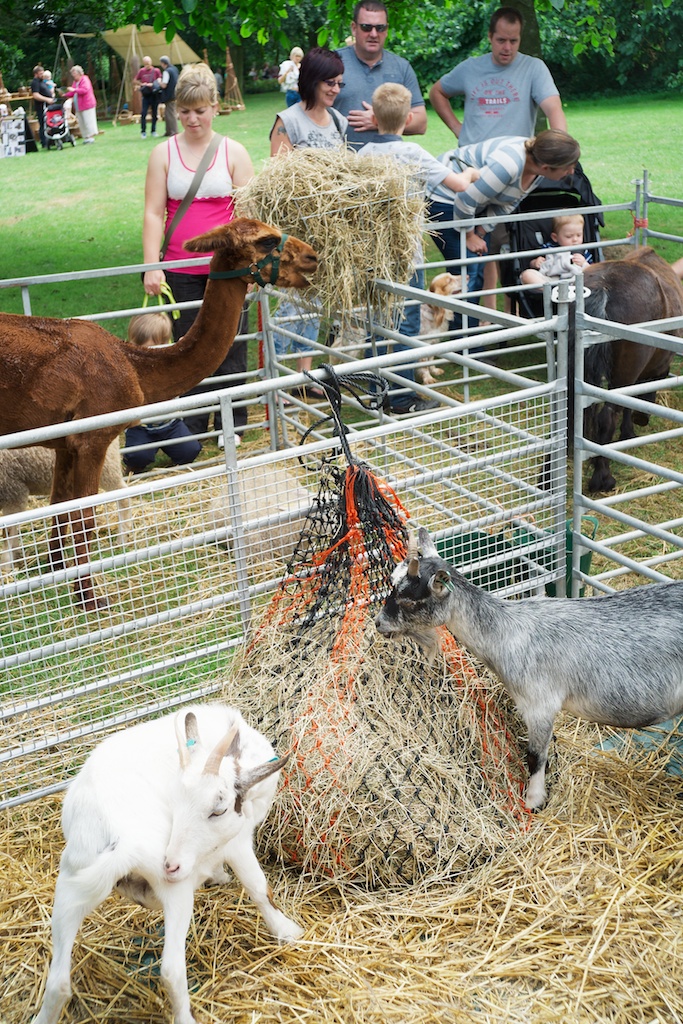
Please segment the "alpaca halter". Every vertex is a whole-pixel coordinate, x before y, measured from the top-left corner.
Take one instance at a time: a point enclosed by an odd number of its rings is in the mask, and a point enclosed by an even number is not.
[[[231,279],[241,277],[248,273],[260,287],[264,287],[268,284],[275,285],[279,275],[280,259],[284,246],[289,236],[283,232],[280,242],[272,251],[257,262],[252,264],[248,267],[229,271],[209,271],[209,279]],[[272,263],[271,281],[264,281],[260,271]]]

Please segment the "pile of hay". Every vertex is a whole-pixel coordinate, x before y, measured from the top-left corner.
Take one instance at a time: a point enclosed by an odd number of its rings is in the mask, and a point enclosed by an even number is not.
[[[373,289],[374,278],[406,283],[411,277],[416,251],[421,240],[425,217],[424,185],[415,169],[391,157],[359,156],[352,150],[330,151],[311,149],[299,149],[273,159],[246,185],[236,190],[234,196],[237,215],[254,217],[277,226],[313,245],[320,259],[312,294],[319,298],[324,316],[348,315],[354,308],[372,306],[375,320],[390,325],[401,304],[400,300]]]
[[[257,912],[237,883],[199,891],[186,947],[193,1013],[207,1024],[513,1024],[670,1024],[683,1020],[681,925],[683,921],[683,783],[665,773],[662,754],[597,752],[598,731],[567,716],[556,722],[557,741],[552,755],[549,806],[534,817],[530,831],[512,835],[497,855],[474,872],[439,885],[360,890],[347,880],[318,883],[268,862],[262,835],[257,846],[277,903],[306,929],[302,941],[282,947],[267,934]],[[49,922],[61,844],[58,797],[6,811],[0,818],[0,1017],[1,1024],[27,1024],[36,1010],[50,959]],[[159,975],[163,928],[161,914],[142,910],[112,895],[85,923],[76,941],[72,979],[74,995],[62,1017],[63,1024],[170,1023],[171,1014]]]
[[[366,609],[360,646],[337,660],[334,649],[340,634],[340,619],[319,622],[302,637],[281,621],[263,629],[248,655],[224,684],[222,699],[239,705],[248,719],[271,739],[279,753],[293,750],[274,809],[263,828],[263,845],[285,863],[301,866],[309,877],[345,879],[370,888],[439,880],[469,871],[502,850],[530,821],[520,799],[525,771],[517,739],[519,728],[503,690],[484,683],[464,653],[451,644],[448,655],[429,666],[412,641],[398,642],[379,637],[371,623],[372,608]]]

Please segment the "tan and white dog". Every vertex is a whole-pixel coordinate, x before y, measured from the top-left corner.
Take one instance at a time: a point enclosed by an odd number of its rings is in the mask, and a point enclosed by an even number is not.
[[[420,334],[421,338],[430,337],[439,337],[451,329],[451,323],[455,316],[455,312],[427,303],[422,303],[420,309]],[[429,286],[429,291],[439,295],[446,296],[460,294],[462,287],[461,277],[445,272],[434,277]],[[424,364],[416,368],[415,373],[416,378],[424,385],[429,385],[435,383],[435,378],[443,374],[443,370],[430,364],[428,359],[420,362]]]

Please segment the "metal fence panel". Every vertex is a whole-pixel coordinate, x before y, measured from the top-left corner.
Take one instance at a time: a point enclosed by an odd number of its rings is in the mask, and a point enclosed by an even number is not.
[[[46,552],[54,507],[41,507],[0,519],[0,529],[16,525],[20,539],[19,559],[1,585],[2,675],[0,706],[0,805],[6,806],[62,788],[80,765],[87,751],[104,732],[219,691],[251,616],[258,614],[280,580],[318,483],[319,455],[337,450],[335,438],[250,457],[229,451],[219,465],[196,464],[190,471],[145,479],[124,490],[96,496],[96,527],[89,564],[98,594],[108,597],[107,608],[85,613],[73,598],[73,551],[66,550],[66,569],[49,569]],[[561,381],[482,402],[441,409],[405,422],[367,422],[349,434],[352,451],[395,488],[410,516],[433,532],[483,584],[508,594],[535,592],[563,575],[564,475],[566,394]],[[553,489],[540,486],[543,467],[550,467]],[[57,507],[92,504],[92,498]]]

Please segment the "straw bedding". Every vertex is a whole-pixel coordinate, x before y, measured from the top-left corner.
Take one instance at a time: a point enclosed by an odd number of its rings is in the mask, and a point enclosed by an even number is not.
[[[512,835],[496,856],[473,872],[443,884],[391,887],[372,893],[341,881],[314,884],[304,875],[265,864],[278,903],[307,928],[305,938],[294,947],[276,947],[237,885],[198,892],[187,955],[193,1009],[200,1024],[448,1024],[672,1024],[683,1019],[683,832],[681,828],[682,783],[664,773],[665,756],[596,753],[597,730],[566,718],[558,723],[548,808],[535,817],[529,833]],[[0,1022],[26,1024],[37,1004],[49,962],[49,918],[61,842],[58,826],[59,800],[54,798],[5,813],[0,842]],[[161,917],[111,897],[85,924],[75,946],[73,979],[75,995],[61,1019],[66,1024],[170,1021],[158,974],[162,940]]]
[[[389,325],[402,300],[372,288],[374,278],[408,283],[416,252],[421,239],[425,216],[424,184],[416,175],[416,170],[389,156],[358,156],[351,150],[334,151],[299,149],[273,159],[246,185],[236,190],[234,195],[237,215],[254,217],[273,224],[311,244],[319,254],[319,266],[309,298],[318,297],[324,316],[346,318],[356,306],[365,312],[369,302],[373,306],[375,318]]]

